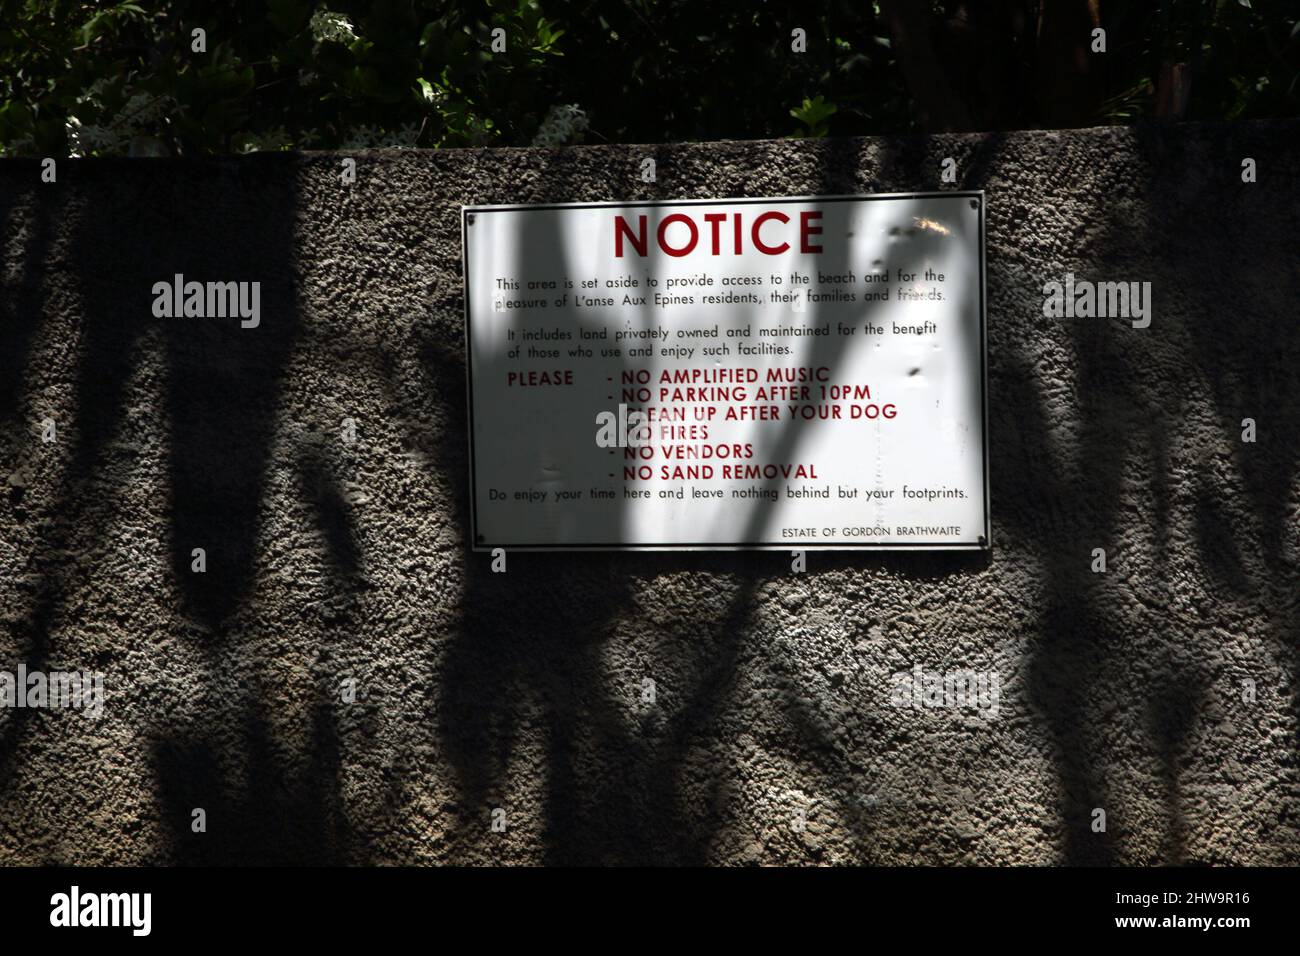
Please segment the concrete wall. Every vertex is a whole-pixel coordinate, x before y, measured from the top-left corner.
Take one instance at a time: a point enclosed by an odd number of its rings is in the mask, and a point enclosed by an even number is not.
[[[268,862],[1063,863],[1300,863],[1297,717],[1300,391],[1300,122],[903,139],[358,154],[358,183],[341,186],[336,154],[278,155],[211,161],[64,161],[50,185],[30,160],[0,163],[0,669],[100,669],[108,695],[101,720],[66,711],[0,710],[0,863]],[[467,452],[458,205],[472,203],[818,194],[939,188],[940,159],[957,158],[961,188],[987,189],[992,554],[810,554],[807,574],[793,575],[784,554],[515,554],[503,576],[466,548]],[[262,281],[262,326],[153,318],[151,284],[173,275]],[[1117,320],[1043,318],[1041,285],[1069,271],[1085,279],[1152,281],[1155,315],[1146,331]],[[890,707],[890,675],[916,666],[1000,672],[999,717]],[[640,182],[639,161],[655,156],[659,182]],[[190,573],[192,547],[207,549],[208,573]],[[1241,183],[1241,158],[1257,159],[1259,182]],[[491,808],[507,809],[507,833],[489,831]],[[360,700],[341,703],[340,681],[355,678]],[[358,442],[339,440],[342,418],[357,420]],[[1257,420],[1258,442],[1241,442],[1242,418]],[[1090,572],[1095,547],[1107,549],[1107,573]],[[207,833],[190,831],[194,807],[206,809]],[[656,704],[641,701],[643,678],[656,681]],[[1093,808],[1107,811],[1106,833],[1092,832]],[[45,418],[56,421],[57,442],[40,441]]]

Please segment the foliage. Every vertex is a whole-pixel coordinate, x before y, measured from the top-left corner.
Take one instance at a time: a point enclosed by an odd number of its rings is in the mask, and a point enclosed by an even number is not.
[[[175,0],[108,3],[71,0],[0,0],[0,148],[8,155],[186,155],[300,148],[510,145],[841,135],[904,131],[917,121],[881,4],[831,0],[818,6],[792,2],[669,0],[372,0],[270,0],[264,3]],[[1300,114],[1300,22],[1289,0],[1158,0],[1102,10],[1114,47],[1107,60],[1105,102],[1094,122],[1131,122],[1153,113],[1160,65],[1171,58],[1193,64],[1189,118],[1238,118]],[[961,21],[964,3],[938,2],[931,6],[936,36]],[[1033,123],[1033,72],[1026,67],[1014,77],[1025,123]],[[791,52],[791,29],[807,31],[807,53]],[[491,49],[496,28],[504,29],[505,51]],[[1035,2],[1007,0],[1033,18]]]
[[[828,129],[828,124],[831,117],[837,110],[836,105],[826,103],[823,96],[819,94],[813,99],[805,98],[799,107],[790,111],[791,116],[803,124],[807,131],[807,135],[814,137],[826,136]]]
[[[1284,0],[1163,0],[1151,4],[1123,5],[1110,25],[1112,35],[1135,37],[1122,43],[1117,51],[1117,65],[1124,80],[1111,83],[1112,95],[1102,113],[1103,120],[1128,123],[1150,112],[1162,63],[1180,62],[1191,65],[1190,119],[1230,119],[1300,115],[1300,5]]]

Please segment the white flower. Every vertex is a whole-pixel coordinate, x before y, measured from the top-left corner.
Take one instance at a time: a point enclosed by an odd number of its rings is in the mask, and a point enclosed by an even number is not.
[[[341,145],[342,149],[360,149],[369,148],[375,145],[377,140],[377,131],[369,125],[362,125],[351,130]]]
[[[312,16],[309,24],[313,37],[318,42],[329,40],[339,42],[346,42],[357,38],[352,25],[344,14],[323,10],[317,10]]]
[[[560,146],[571,139],[573,135],[588,128],[589,120],[577,104],[560,104],[550,108],[533,141],[533,145],[542,146]]]

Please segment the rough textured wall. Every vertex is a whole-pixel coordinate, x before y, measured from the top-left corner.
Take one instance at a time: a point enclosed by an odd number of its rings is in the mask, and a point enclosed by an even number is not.
[[[0,163],[0,669],[102,669],[108,697],[99,721],[68,711],[0,710],[0,863],[197,862],[1300,863],[1297,731],[1300,385],[1300,123],[895,139],[600,148],[358,154],[358,183],[340,185],[340,156],[287,154],[204,162],[67,160],[44,186],[36,162]],[[961,187],[987,189],[992,554],[810,554],[808,573],[795,576],[783,554],[513,554],[503,575],[466,549],[467,447],[458,205],[468,203],[787,195],[938,189],[941,157],[957,158]],[[998,718],[890,707],[890,675],[915,666],[1000,672]],[[1044,319],[1041,285],[1070,271],[1083,279],[1151,281],[1155,316],[1148,330],[1115,319]],[[188,278],[261,280],[263,323],[153,318],[151,285],[180,271]],[[638,162],[656,157],[659,182],[642,183]],[[190,573],[192,547],[207,549],[207,574]],[[508,831],[490,832],[491,808],[506,808]],[[1242,184],[1240,162],[1257,159],[1259,182]],[[1257,420],[1258,442],[1242,443],[1242,418]],[[194,807],[207,810],[207,833],[190,832]],[[1096,547],[1107,549],[1107,573],[1090,571]],[[355,445],[339,438],[346,417],[358,422]],[[656,703],[641,702],[642,678],[656,681]],[[57,442],[41,442],[41,420],[56,421]],[[341,702],[344,679],[357,680],[358,701]],[[1095,807],[1107,811],[1106,833],[1091,830]]]

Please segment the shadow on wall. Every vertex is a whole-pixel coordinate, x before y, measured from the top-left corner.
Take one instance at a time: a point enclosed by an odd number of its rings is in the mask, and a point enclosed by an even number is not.
[[[65,269],[81,302],[63,336],[79,336],[72,452],[35,552],[36,585],[17,594],[10,644],[31,669],[45,667],[53,619],[78,612],[67,604],[82,564],[81,542],[109,537],[113,508],[92,506],[125,475],[110,449],[130,424],[127,384],[149,354],[163,359],[170,539],[165,545],[179,613],[191,623],[206,671],[186,676],[211,724],[205,731],[159,732],[152,746],[171,863],[361,863],[371,857],[367,823],[348,817],[336,695],[320,682],[312,691],[307,753],[288,757],[271,720],[283,688],[260,677],[241,685],[250,658],[227,637],[245,607],[257,564],[257,531],[275,474],[269,458],[300,306],[294,268],[295,157],[261,157],[209,164],[155,165],[89,162],[68,177],[69,195],[95,195],[94,206],[0,190],[5,292],[0,298],[0,421],[9,435],[27,435],[36,345]],[[1118,509],[1127,488],[1144,481],[1164,547],[1180,500],[1195,495],[1194,531],[1208,602],[1274,609],[1268,644],[1297,675],[1294,564],[1283,529],[1294,520],[1295,448],[1300,437],[1300,331],[1280,318],[1279,303],[1300,298],[1300,274],[1291,262],[1259,274],[1252,229],[1295,236],[1295,213],[1243,194],[1240,207],[1193,202],[1154,161],[1128,207],[1148,213],[1143,234],[1111,221],[1088,254],[1121,272],[1137,253],[1166,265],[1162,280],[1175,307],[1157,317],[1186,347],[1170,352],[1115,327],[1071,329],[1078,433],[1061,434],[1061,397],[1046,392],[1040,354],[1025,349],[1024,316],[1001,314],[1019,277],[1006,263],[989,262],[990,455],[995,539],[1026,547],[1043,572],[1040,605],[1029,612],[1028,702],[1053,741],[1063,863],[1115,862],[1118,837],[1091,833],[1091,809],[1113,801],[1094,708],[1133,663],[1115,598],[1134,596],[1171,643],[1200,641],[1199,611],[1166,589],[1157,569],[1150,582],[1089,573],[1092,547],[1115,556],[1138,522]],[[713,758],[747,658],[769,654],[756,613],[765,584],[787,578],[788,554],[581,554],[512,557],[509,575],[492,575],[487,555],[464,555],[460,616],[453,635],[430,635],[432,736],[456,774],[455,824],[444,836],[454,860],[483,861],[489,807],[511,805],[510,761],[522,735],[541,730],[545,745],[540,850],[553,863],[706,863],[718,860],[718,835],[736,815],[734,768]],[[1217,676],[1174,655],[1144,662],[1134,691],[1165,687],[1147,706],[1168,823],[1160,858],[1182,862],[1188,837],[1179,764]],[[373,635],[355,607],[366,557],[329,454],[308,442],[293,456],[295,486],[322,534],[332,588],[346,596],[331,629],[313,636],[322,658],[335,634]],[[875,170],[857,140],[808,144],[819,162],[807,194],[939,188],[936,140],[884,141]],[[432,438],[440,481],[451,481],[461,541],[469,540],[464,346],[430,337],[423,351],[429,403],[447,410]],[[876,857],[872,820],[853,808],[860,774],[797,694],[785,689],[773,703],[794,733],[774,743],[821,776],[865,863]],[[151,320],[151,285],[177,273],[202,281],[262,276],[262,325],[255,335],[226,320]],[[987,555],[823,553],[818,567],[929,580],[982,574]],[[640,674],[610,670],[608,649],[652,629],[660,664],[673,674],[673,707],[628,716]],[[1196,409],[1184,394],[1205,382],[1228,462],[1191,462],[1198,478],[1188,490],[1178,438]],[[568,201],[584,197],[574,152],[554,151],[513,201]],[[0,806],[19,777],[18,756],[33,728],[29,711],[10,711],[0,723]],[[961,140],[965,188],[982,188],[1000,163],[1004,136]],[[1231,317],[1217,317],[1218,301],[1176,297],[1180,277],[1234,275]],[[994,198],[989,246],[1027,235]],[[1243,447],[1239,420],[1254,410],[1269,440]],[[795,460],[797,433],[776,435],[772,458]],[[54,256],[55,222],[74,221],[68,253]],[[194,808],[221,822],[220,835],[191,832]],[[799,362],[830,365],[827,344],[814,338]],[[1145,156],[1158,156],[1179,134],[1146,134]],[[1242,485],[1245,507],[1222,500],[1224,480]],[[684,601],[667,616],[653,602],[670,590]],[[192,548],[206,548],[207,574],[191,574]],[[24,502],[8,488],[8,528]],[[1189,250],[1179,240],[1187,234],[1215,237]],[[603,159],[636,166],[633,155]],[[761,183],[731,193],[762,194]]]
[[[1068,410],[1038,387],[1041,357],[1023,334],[1026,316],[990,321],[992,512],[1016,543],[1028,545],[1046,576],[1029,636],[1026,701],[1050,734],[1060,813],[1050,825],[1066,864],[1117,863],[1116,791],[1111,782],[1123,759],[1107,753],[1097,705],[1130,694],[1147,718],[1133,729],[1138,747],[1148,739],[1162,788],[1165,829],[1156,860],[1213,862],[1189,854],[1183,770],[1198,718],[1208,706],[1217,678],[1198,610],[1155,575],[1145,580],[1124,569],[1124,556],[1141,524],[1119,509],[1136,481],[1144,482],[1161,547],[1171,546],[1181,443],[1194,442],[1196,407],[1182,400],[1186,389],[1206,379],[1223,426],[1222,447],[1236,450],[1253,507],[1224,514],[1219,476],[1203,464],[1194,510],[1203,599],[1212,607],[1236,601],[1251,609],[1293,607],[1294,561],[1284,551],[1283,529],[1290,514],[1300,402],[1294,372],[1300,341],[1278,316],[1299,291],[1295,264],[1243,284],[1237,306],[1248,318],[1222,334],[1212,299],[1177,295],[1188,275],[1249,275],[1256,229],[1278,237],[1295,234],[1294,212],[1254,196],[1251,212],[1190,197],[1156,155],[1178,132],[1166,129],[1142,150],[1149,166],[1125,204],[1075,254],[1103,272],[1095,279],[1153,279],[1161,304],[1159,333],[1130,332],[1122,321],[1077,322],[1064,333],[1078,362],[1072,374],[1079,430],[1066,437],[1059,428]],[[785,575],[761,570],[771,557],[634,555],[548,557],[544,574],[526,561],[512,566],[510,580],[487,572],[487,559],[468,563],[465,622],[450,651],[443,684],[443,729],[460,776],[465,853],[483,827],[486,806],[507,804],[506,765],[518,729],[542,712],[550,728],[547,853],[553,862],[706,862],[714,858],[719,826],[728,819],[729,767],[707,759],[702,743],[717,736],[746,640],[753,636],[755,599],[763,582]],[[679,571],[709,582],[694,630],[665,636],[664,646],[693,653],[684,703],[657,734],[629,731],[626,701],[635,688],[601,673],[601,644],[627,637],[624,617],[638,605],[628,583],[668,584]],[[781,706],[803,735],[797,746],[821,771],[866,860],[873,857],[870,828],[849,806],[856,773],[815,723],[802,720],[799,700],[787,699]],[[926,139],[885,144],[876,190],[934,188],[937,152]],[[822,555],[821,566],[889,568],[917,577],[978,572],[969,558]],[[854,193],[860,160],[851,141],[817,144],[824,177],[808,193]],[[1202,660],[1171,652],[1134,660],[1131,613],[1119,613],[1117,602],[1135,600],[1154,632],[1205,651]],[[963,160],[964,188],[981,188],[998,163],[1004,136],[990,135]],[[610,587],[595,594],[556,593],[564,568],[600,568]],[[560,154],[542,179],[551,188],[527,201],[567,201],[579,194]],[[1239,408],[1268,409],[1269,445],[1242,446]],[[1284,613],[1264,614],[1277,623],[1267,645],[1295,667],[1295,627]],[[429,351],[434,380],[460,383],[465,371],[459,350]],[[444,433],[441,460],[466,473],[460,436]],[[1182,237],[1199,234],[1209,207],[1219,224],[1189,258]],[[1110,577],[1091,573],[1092,550],[1101,546],[1112,558]],[[707,807],[687,806],[687,784],[716,797]],[[1013,273],[991,262],[990,298]],[[792,460],[794,435],[787,432],[770,458]],[[1096,808],[1110,808],[1112,823],[1102,834],[1092,828]],[[537,616],[557,623],[547,636],[525,626]],[[1100,203],[1114,185],[1095,181],[1087,200]],[[456,500],[468,501],[469,488],[461,483]],[[730,586],[719,601],[714,581]],[[1140,274],[1156,261],[1160,276]],[[1012,232],[1025,226],[1003,217]]]
[[[541,722],[548,740],[543,845],[548,863],[704,864],[714,859],[720,825],[730,816],[731,767],[707,755],[707,745],[725,735],[719,718],[731,706],[740,656],[756,629],[756,596],[764,583],[787,578],[789,554],[643,553],[519,555],[506,575],[490,573],[488,555],[471,555],[466,563],[462,622],[446,652],[441,689],[440,732],[458,776],[457,854],[479,859],[490,807],[510,808],[507,766],[523,729]],[[641,675],[609,673],[604,661],[606,645],[629,639],[629,628],[647,627],[645,587],[666,594],[665,586],[688,605],[656,640],[668,655],[690,655],[675,666],[660,661],[657,672],[672,674],[674,704],[662,722],[628,720]],[[796,693],[782,689],[781,710],[803,735],[794,758],[816,762],[843,814],[859,828],[854,837],[866,848],[871,835],[854,799],[858,778]],[[969,574],[987,565],[986,554],[886,554],[819,553],[818,563],[829,570],[867,566],[923,577]],[[463,346],[429,342],[429,380],[439,388],[437,403],[455,403],[451,421],[467,421],[461,385],[466,375]],[[469,535],[468,451],[463,432],[443,430],[436,458],[443,473],[455,476],[456,523]],[[569,152],[547,152],[540,189],[509,201],[562,202],[579,199],[582,187]],[[820,144],[823,176],[808,194],[854,193],[852,141]],[[799,366],[835,365],[835,339],[811,337],[788,362]],[[799,430],[782,429],[756,459],[797,462]],[[537,218],[519,242],[563,250],[561,236],[546,234],[548,220]],[[765,537],[764,513],[755,508],[744,540]],[[574,427],[574,441],[593,442],[595,422]],[[712,793],[708,807],[692,806],[692,794]],[[848,262],[828,264],[828,271],[848,271]],[[901,241],[891,245],[891,256],[907,251]],[[893,258],[879,265],[887,272],[897,265]],[[644,368],[624,355],[625,368]],[[654,318],[643,309],[643,325]]]
[[[165,463],[169,542],[159,542],[178,606],[205,663],[202,672],[182,675],[187,693],[201,700],[209,736],[195,740],[163,733],[154,742],[160,813],[173,845],[136,852],[168,852],[173,863],[341,862],[349,857],[349,830],[339,797],[339,746],[332,705],[323,693],[314,708],[310,773],[291,781],[268,731],[267,709],[276,706],[274,687],[243,688],[237,675],[253,664],[227,643],[227,629],[244,605],[254,574],[260,515],[268,490],[268,462],[286,362],[297,335],[298,305],[294,271],[295,157],[258,156],[234,162],[101,161],[63,164],[60,190],[32,200],[25,217],[8,198],[0,211],[5,227],[7,266],[21,256],[21,270],[6,270],[15,295],[2,296],[0,415],[24,434],[36,400],[23,392],[26,372],[45,360],[30,350],[42,330],[51,346],[76,342],[73,418],[57,424],[73,446],[48,513],[55,518],[35,551],[40,580],[33,600],[21,601],[14,643],[29,669],[45,669],[51,618],[82,613],[70,604],[87,575],[84,541],[107,541],[114,502],[136,477],[121,451],[159,440]],[[187,281],[260,281],[260,326],[242,330],[239,317],[154,318],[154,286],[179,274]],[[303,498],[314,507],[341,591],[352,589],[358,556],[346,504],[320,456],[306,448],[298,462]],[[20,777],[13,761],[31,727],[26,710],[13,712],[0,729],[0,794]],[[143,434],[136,399],[142,367],[152,382],[161,370],[165,435]],[[145,597],[126,588],[95,596],[100,603],[126,607]],[[219,824],[220,838],[192,832],[195,807]],[[61,222],[65,248],[52,250],[51,219]],[[244,727],[244,739],[233,743],[214,735],[229,727]],[[202,549],[205,573],[194,573],[195,549]],[[5,196],[33,197],[21,188]]]
[[[1003,529],[1033,546],[1047,575],[1043,610],[1029,662],[1028,694],[1055,739],[1065,862],[1097,866],[1117,862],[1117,786],[1150,756],[1163,783],[1164,836],[1154,863],[1233,862],[1196,856],[1189,849],[1183,778],[1197,721],[1241,693],[1231,671],[1241,664],[1225,657],[1205,610],[1227,608],[1274,623],[1266,647],[1296,673],[1294,617],[1267,610],[1294,605],[1295,560],[1282,548],[1300,435],[1300,395],[1295,374],[1300,345],[1294,322],[1279,321],[1286,302],[1300,295],[1300,267],[1281,258],[1260,263],[1261,236],[1291,236],[1300,225],[1293,207],[1236,177],[1236,156],[1260,153],[1281,155],[1276,129],[1254,127],[1253,144],[1235,140],[1252,127],[1223,127],[1208,137],[1214,156],[1184,154],[1177,128],[1139,127],[1138,169],[1127,182],[1093,180],[1082,185],[1083,201],[1107,203],[1102,232],[1073,247],[1050,279],[1083,265],[1082,280],[1151,282],[1155,314],[1150,330],[1134,330],[1125,319],[1079,319],[1068,322],[1079,428],[1075,442],[1061,435],[1062,397],[1043,392],[1038,357],[1009,348],[992,326],[991,409],[993,511]],[[1116,728],[1098,718],[1106,699],[1145,714],[1145,728],[1130,728],[1153,752],[1116,753],[1104,743]],[[1270,437],[1256,445],[1242,443],[1242,418],[1252,413],[1267,421]],[[1117,510],[1135,487],[1149,504],[1149,517]],[[1174,567],[1189,532],[1195,545],[1193,567]],[[1106,576],[1091,573],[1092,549],[1104,548],[1109,562]],[[1191,529],[1176,526],[1175,511],[1191,497]],[[1100,807],[1112,816],[1106,833],[1092,831],[1093,813]],[[1133,616],[1143,621],[1142,657],[1134,653]],[[1154,524],[1155,539],[1142,541],[1145,520]],[[1202,427],[1207,415],[1218,419],[1221,432]],[[1225,473],[1225,459],[1242,472],[1242,480]],[[1231,157],[1221,178],[1214,164]],[[1248,499],[1234,494],[1244,480]]]

